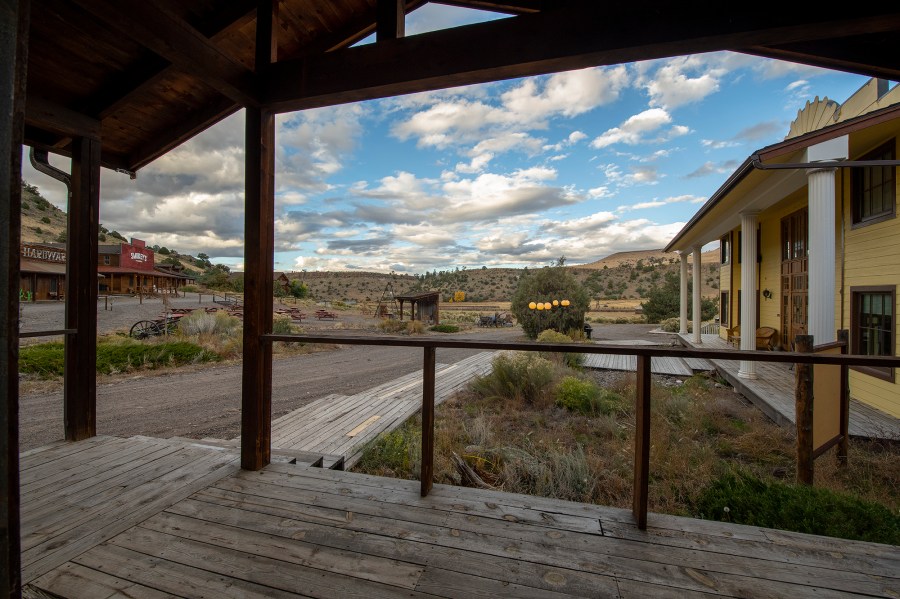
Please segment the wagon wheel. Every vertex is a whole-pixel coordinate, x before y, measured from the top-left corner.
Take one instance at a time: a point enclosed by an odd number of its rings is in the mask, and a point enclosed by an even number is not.
[[[171,334],[175,333],[178,327],[179,323],[179,319],[170,319],[164,324],[166,334]]]
[[[155,336],[161,333],[158,323],[148,320],[144,320],[136,323],[131,327],[129,335],[130,337],[138,339],[145,339],[151,336]]]

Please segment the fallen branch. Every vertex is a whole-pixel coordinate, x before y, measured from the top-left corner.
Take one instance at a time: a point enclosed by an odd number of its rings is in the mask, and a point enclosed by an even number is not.
[[[461,477],[462,482],[465,486],[481,488],[481,489],[496,490],[497,488],[487,483],[456,453],[452,452],[451,458],[455,465]]]

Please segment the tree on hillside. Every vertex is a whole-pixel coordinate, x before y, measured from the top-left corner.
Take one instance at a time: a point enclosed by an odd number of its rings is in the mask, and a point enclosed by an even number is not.
[[[589,297],[587,292],[574,276],[562,267],[556,266],[529,272],[521,277],[511,302],[511,311],[530,338],[535,339],[543,330],[552,329],[565,333],[571,330],[580,330],[583,325],[585,313],[589,306]],[[539,311],[528,308],[531,302],[542,303],[569,299],[570,305],[566,308],[558,306],[548,311]]]
[[[664,285],[653,287],[647,294],[648,300],[641,304],[644,317],[648,323],[658,323],[669,318],[679,317],[680,308],[680,284],[679,275],[673,272],[668,272],[665,276]],[[714,300],[706,298],[701,298],[701,320],[706,321],[712,320],[718,314],[718,308]],[[688,303],[688,319],[692,318],[692,302]],[[692,281],[689,281],[689,295],[692,289]]]
[[[209,256],[205,253],[202,252],[197,254],[196,259],[200,266],[206,268],[210,268],[212,265],[210,261]]]

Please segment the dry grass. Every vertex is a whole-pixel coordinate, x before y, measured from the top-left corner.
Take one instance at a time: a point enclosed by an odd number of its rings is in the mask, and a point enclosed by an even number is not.
[[[634,374],[623,374],[617,378],[603,376],[605,389],[626,399],[614,414],[591,416],[565,410],[548,401],[530,401],[522,394],[504,397],[494,392],[460,394],[437,409],[435,429],[435,481],[457,485],[462,481],[450,457],[455,451],[489,484],[499,489],[628,508],[631,504],[634,443]],[[749,472],[765,481],[794,481],[794,440],[790,430],[778,427],[728,387],[697,375],[679,385],[667,378],[655,378],[652,399],[650,510],[657,512],[691,516],[693,502],[714,480],[731,471]],[[900,506],[900,446],[855,442],[851,444],[850,464],[840,469],[831,453],[816,461],[816,485],[884,505],[895,514]],[[420,424],[414,419],[396,433],[409,440],[413,453],[418,450]],[[418,469],[389,468],[391,475],[416,479]],[[386,470],[373,469],[371,473],[386,474]]]

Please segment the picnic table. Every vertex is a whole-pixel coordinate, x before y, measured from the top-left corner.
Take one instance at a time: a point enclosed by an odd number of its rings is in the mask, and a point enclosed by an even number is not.
[[[302,312],[299,308],[293,307],[295,308],[280,308],[275,310],[276,314],[288,316],[293,320],[297,321],[302,322],[303,318],[307,318],[307,315]]]
[[[320,320],[326,319],[331,320],[336,320],[337,316],[334,312],[330,312],[325,310],[317,310],[315,314],[317,319]]]

